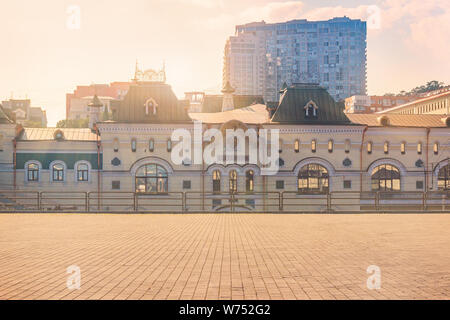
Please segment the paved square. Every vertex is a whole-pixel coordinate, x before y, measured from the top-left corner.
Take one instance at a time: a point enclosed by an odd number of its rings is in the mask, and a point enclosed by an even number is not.
[[[110,214],[0,214],[0,299],[421,299],[450,299],[450,215],[441,214],[349,215],[222,214],[160,215]],[[370,264],[381,268],[381,290],[369,290],[365,284],[369,275],[366,271]],[[81,289],[69,290],[66,285],[67,267],[75,265],[81,269]]]

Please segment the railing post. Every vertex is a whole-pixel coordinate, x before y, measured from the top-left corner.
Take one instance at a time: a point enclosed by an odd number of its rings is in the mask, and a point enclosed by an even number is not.
[[[376,211],[379,211],[379,192],[376,192],[375,195],[375,205]]]
[[[331,195],[330,191],[327,195],[327,212],[330,213],[331,211]]]
[[[41,211],[41,192],[37,192],[37,203],[38,211]]]
[[[137,194],[135,191],[133,194],[133,209],[136,213],[138,204],[137,201],[138,201],[137,198]]]
[[[283,203],[282,192],[278,192],[279,207],[279,211],[283,211]]]
[[[425,211],[426,209],[426,192],[422,192],[422,210]]]
[[[186,192],[182,192],[182,213],[185,213],[186,209]]]
[[[90,194],[89,192],[85,192],[85,211],[88,212],[89,212],[89,194]]]

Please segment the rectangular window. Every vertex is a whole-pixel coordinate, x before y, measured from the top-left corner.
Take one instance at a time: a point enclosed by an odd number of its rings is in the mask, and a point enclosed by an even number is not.
[[[419,142],[417,145],[417,152],[418,154],[422,154],[422,143]]]
[[[316,140],[312,140],[311,143],[311,150],[314,154],[316,152],[317,144]]]
[[[433,151],[435,155],[438,155],[439,151],[439,145],[436,141],[436,143],[434,143],[433,147]]]
[[[331,153],[333,152],[333,144],[334,146],[333,140],[329,140],[328,145],[328,152]]]
[[[137,144],[136,139],[132,139],[131,142],[131,150],[132,152],[136,152],[137,146]]]
[[[423,190],[423,181],[416,181],[416,189]]]
[[[370,154],[372,153],[372,149],[373,145],[372,142],[368,142],[367,147],[367,153]]]
[[[351,145],[351,141],[348,139],[346,139],[345,142],[345,153],[349,153],[350,151]]]
[[[155,140],[151,139],[149,141],[149,152],[153,152],[154,150],[154,141]]]
[[[255,199],[245,199],[245,202],[247,206],[251,206],[249,207],[255,208]]]
[[[299,140],[295,140],[294,145],[294,150],[297,154],[299,152],[300,144]]]
[[[344,180],[343,185],[344,189],[351,189],[351,180]]]
[[[222,203],[221,199],[213,199],[212,202],[212,208],[214,208],[220,206]]]
[[[276,183],[276,189],[284,189],[284,180],[277,180]]]
[[[390,143],[386,142],[385,141],[383,149],[385,154],[388,154],[389,152],[389,144]]]
[[[183,189],[191,189],[191,181],[189,180],[183,180]]]
[[[120,181],[112,181],[112,190],[120,190]]]
[[[167,140],[167,151],[170,152],[171,152],[172,148],[172,142],[169,138],[169,140]]]
[[[401,151],[401,154],[405,154],[406,152],[406,143],[404,142],[402,142],[400,147]]]

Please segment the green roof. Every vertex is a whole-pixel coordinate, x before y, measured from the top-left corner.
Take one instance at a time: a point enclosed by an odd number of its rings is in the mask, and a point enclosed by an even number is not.
[[[295,84],[287,88],[281,95],[279,105],[277,109],[272,117],[271,122],[282,123],[305,124],[349,124],[351,123],[344,113],[344,107],[343,103],[336,103],[327,91],[326,89],[316,84]],[[317,117],[306,116],[305,107],[310,103],[317,105]]]

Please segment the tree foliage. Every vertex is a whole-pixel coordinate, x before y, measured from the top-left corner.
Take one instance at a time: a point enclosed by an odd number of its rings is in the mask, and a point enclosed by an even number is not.
[[[87,119],[65,119],[57,122],[56,127],[61,128],[88,128],[89,124],[89,120]]]
[[[445,86],[444,82],[442,82],[435,80],[431,80],[433,81],[429,81],[425,84],[414,88],[409,91],[402,90],[398,95],[417,95],[429,92],[440,89],[445,87]]]

